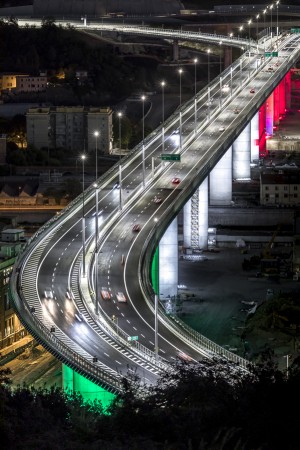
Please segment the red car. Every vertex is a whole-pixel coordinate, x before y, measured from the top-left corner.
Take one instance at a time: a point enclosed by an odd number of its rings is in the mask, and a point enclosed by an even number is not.
[[[180,183],[180,179],[176,177],[172,179],[172,184],[179,184]]]
[[[134,226],[133,224],[132,231],[136,232],[140,231],[140,225],[139,224],[135,224]]]
[[[251,94],[255,93],[255,89],[253,88],[251,88],[250,91]]]
[[[102,287],[101,291],[101,295],[104,300],[106,299],[110,299],[110,294],[107,288],[106,287]]]

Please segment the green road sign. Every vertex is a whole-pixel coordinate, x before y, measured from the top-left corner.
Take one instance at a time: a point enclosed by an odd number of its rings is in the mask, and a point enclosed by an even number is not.
[[[179,161],[181,160],[180,155],[181,154],[168,154],[164,153],[166,154],[160,154],[161,160],[168,161]]]
[[[278,57],[278,52],[272,52],[272,56],[274,57]]]
[[[272,56],[272,52],[265,52],[265,57],[271,57]]]
[[[130,336],[126,339],[129,341],[137,341],[138,340],[138,336]]]

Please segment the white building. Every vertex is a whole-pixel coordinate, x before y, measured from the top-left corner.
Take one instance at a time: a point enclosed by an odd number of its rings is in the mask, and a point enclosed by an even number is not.
[[[95,150],[97,139],[97,149],[102,153],[110,153],[112,145],[112,110],[108,107],[90,107],[76,106],[69,107],[62,106],[58,107],[50,107],[30,108],[26,114],[27,144],[37,148],[66,148],[73,151],[91,151]],[[95,135],[96,130],[99,134],[96,139]]]
[[[285,205],[292,206],[300,204],[300,175],[297,171],[291,172],[286,172],[281,171],[277,172],[267,173],[262,173],[260,177],[260,205]]]

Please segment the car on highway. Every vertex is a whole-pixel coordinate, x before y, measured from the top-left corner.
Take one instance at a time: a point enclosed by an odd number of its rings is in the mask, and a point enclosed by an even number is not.
[[[101,295],[104,300],[109,299],[111,298],[109,297],[111,297],[109,292],[107,288],[108,287],[102,287],[101,290]]]
[[[225,131],[225,127],[223,126],[222,125],[219,129],[220,133],[221,132]]]
[[[65,296],[68,300],[72,300],[73,298],[73,293],[68,289],[67,288],[65,295]]]
[[[233,110],[234,114],[239,114],[240,113],[240,109],[236,108]]]
[[[229,91],[229,89],[230,89],[228,84],[225,84],[222,88],[222,92],[226,92],[225,93]]]
[[[127,300],[125,296],[122,292],[117,292],[116,295],[117,301],[120,302],[127,302]]]
[[[181,351],[178,351],[177,353],[177,357],[182,361],[186,363],[188,363],[192,362],[192,358],[188,355],[185,353]]]
[[[113,189],[119,189],[120,187],[119,183],[115,183],[113,187]]]
[[[255,89],[253,88],[251,88],[250,91],[251,94],[254,94],[255,93]]]
[[[172,180],[172,184],[179,184],[180,183],[180,179],[178,177],[174,177]]]
[[[141,231],[140,230],[140,225],[138,224],[134,224],[132,228],[132,231],[137,232]]]
[[[44,292],[44,295],[45,299],[50,300],[48,299],[53,299],[53,293],[51,289],[50,288],[46,288]]]
[[[84,317],[80,312],[76,312],[74,315],[77,321],[79,322],[83,322],[84,318]]]
[[[156,196],[153,198],[153,202],[157,204],[161,203],[162,202],[162,198],[158,196]]]

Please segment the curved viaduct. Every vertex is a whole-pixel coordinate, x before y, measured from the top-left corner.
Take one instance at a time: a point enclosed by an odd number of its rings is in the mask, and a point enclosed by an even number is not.
[[[121,390],[120,379],[125,372],[134,371],[147,383],[155,382],[160,371],[167,369],[181,351],[195,361],[202,357],[221,354],[246,369],[247,361],[225,350],[189,328],[175,318],[166,315],[162,307],[156,300],[150,279],[151,265],[155,249],[169,225],[285,75],[298,59],[300,52],[298,34],[280,38],[278,63],[271,73],[267,70],[271,59],[257,59],[257,53],[244,54],[207,87],[165,121],[163,133],[160,127],[152,133],[127,156],[100,178],[64,210],[44,225],[30,241],[16,263],[10,282],[10,294],[20,319],[33,336],[54,355],[87,378],[111,391]],[[160,157],[163,137],[164,149],[169,153],[180,154],[181,162],[161,162]],[[173,186],[170,179],[178,175],[181,180],[180,185]],[[110,299],[101,299],[100,290],[109,291]],[[121,292],[127,297],[126,303],[116,301]],[[152,200],[158,194],[164,200],[158,205]],[[131,232],[134,224],[140,225],[139,233]],[[254,95],[249,95],[249,87],[256,86]],[[237,106],[241,108],[239,116],[232,112]],[[224,82],[229,88],[227,95],[223,91]],[[178,129],[182,131],[178,145]]]

